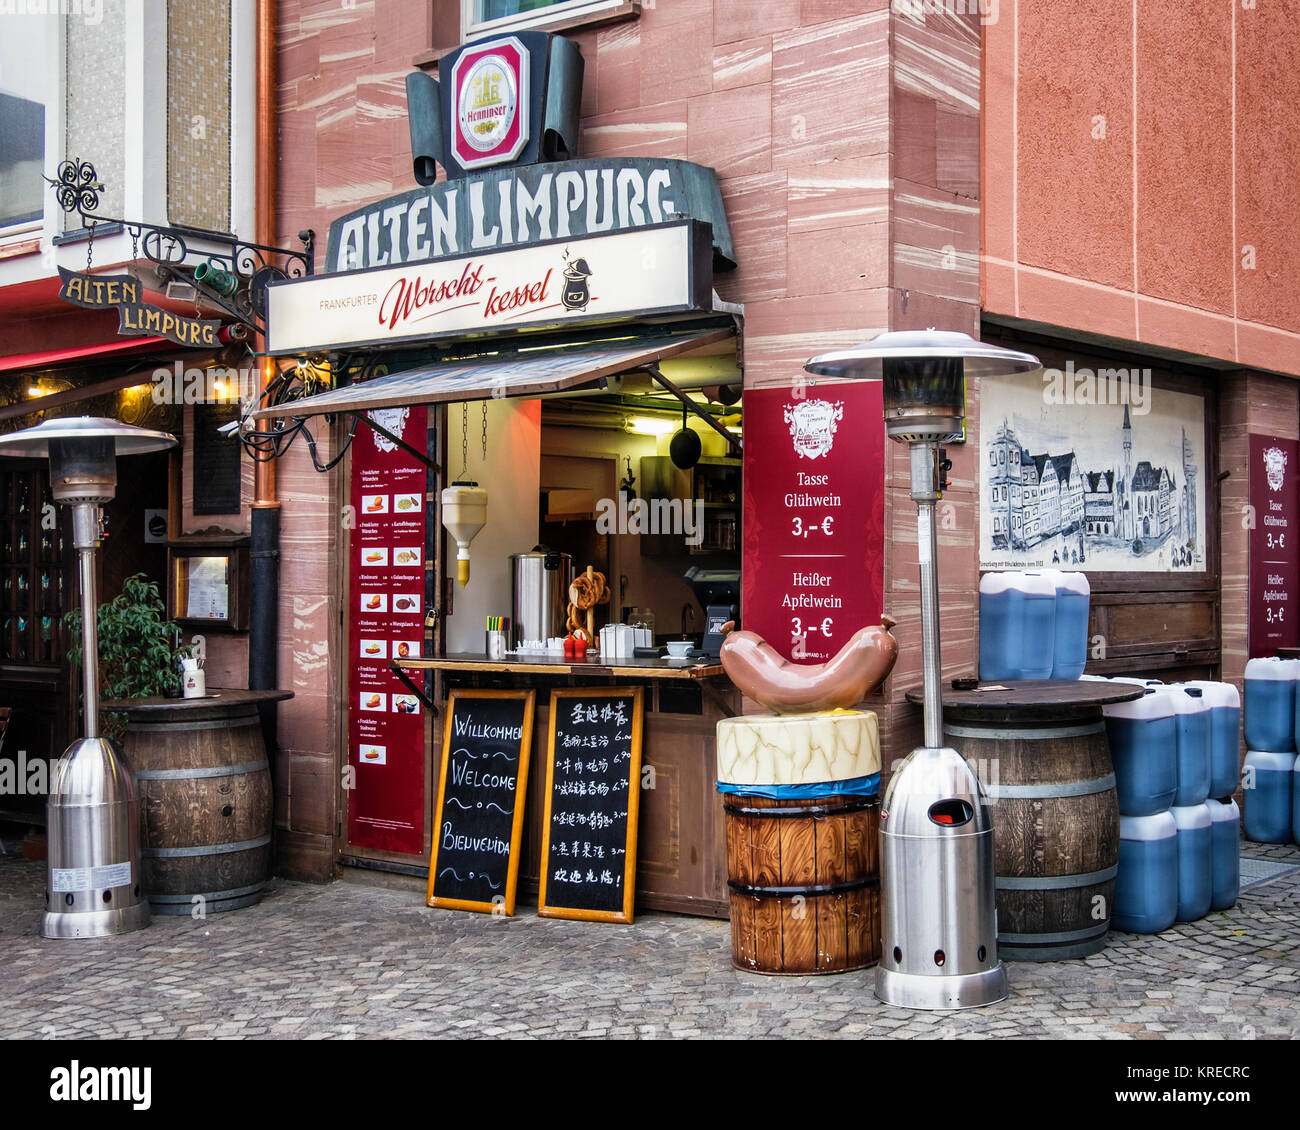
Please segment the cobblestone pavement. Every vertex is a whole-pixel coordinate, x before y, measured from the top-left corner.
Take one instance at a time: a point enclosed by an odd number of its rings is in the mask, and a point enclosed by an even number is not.
[[[11,1038],[204,1038],[549,1037],[937,1037],[1278,1039],[1300,1036],[1300,871],[1245,891],[1235,908],[1151,937],[1114,933],[1105,951],[1083,961],[1008,965],[1012,996],[1000,1005],[957,1013],[922,1013],[885,1007],[873,999],[871,970],[818,978],[776,978],[745,974],[730,967],[728,923],[646,913],[632,927],[542,919],[523,906],[512,919],[425,908],[420,891],[340,882],[320,887],[277,880],[261,905],[199,921],[156,916],[148,929],[102,941],[51,942],[37,936],[45,866],[0,856],[0,1036]],[[1247,847],[1250,855],[1300,863],[1300,849]]]

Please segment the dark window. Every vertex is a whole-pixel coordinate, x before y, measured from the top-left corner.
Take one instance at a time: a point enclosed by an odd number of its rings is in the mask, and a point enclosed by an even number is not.
[[[43,216],[44,108],[40,103],[0,92],[0,228],[41,220]]]

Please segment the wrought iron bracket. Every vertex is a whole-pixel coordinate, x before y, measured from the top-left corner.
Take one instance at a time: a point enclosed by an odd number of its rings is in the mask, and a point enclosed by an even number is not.
[[[662,374],[657,364],[649,364],[641,367],[654,381],[678,399],[685,409],[693,413],[723,438],[737,455],[743,453],[743,443],[729,432],[709,413],[705,411],[671,381]]]
[[[96,225],[122,224],[164,281],[175,278],[193,286],[204,298],[236,320],[261,333],[265,332],[266,286],[273,281],[313,274],[315,232],[309,228],[297,234],[304,248],[300,251],[255,243],[227,233],[179,225],[158,225],[102,215],[96,212],[104,186],[91,162],[68,160],[58,165],[56,178],[43,178],[52,186],[58,204],[65,213],[77,213],[93,239]]]

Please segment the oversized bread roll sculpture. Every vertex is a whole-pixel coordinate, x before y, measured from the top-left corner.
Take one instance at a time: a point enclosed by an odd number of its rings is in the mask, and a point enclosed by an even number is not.
[[[730,624],[723,626],[724,638],[720,652],[722,666],[730,679],[744,694],[776,713],[786,714],[854,707],[887,677],[897,659],[897,642],[889,632],[896,622],[883,616],[881,625],[864,628],[853,635],[835,657],[823,664],[807,665],[787,661],[773,647],[753,632],[733,630]]]

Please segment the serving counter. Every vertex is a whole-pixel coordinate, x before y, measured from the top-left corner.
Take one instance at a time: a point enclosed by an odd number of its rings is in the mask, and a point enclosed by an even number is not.
[[[516,655],[494,660],[476,654],[451,654],[439,657],[392,660],[389,667],[423,698],[422,676],[434,672],[440,685],[428,704],[435,716],[432,731],[434,777],[441,771],[443,710],[447,693],[460,688],[537,690],[519,888],[536,893],[542,840],[542,799],[545,786],[551,690],[565,687],[641,686],[645,695],[636,897],[637,907],[721,918],[728,916],[725,830],[721,804],[716,792],[716,722],[741,713],[741,696],[714,660],[688,661],[631,657],[603,662],[598,658],[573,659],[555,655]]]

